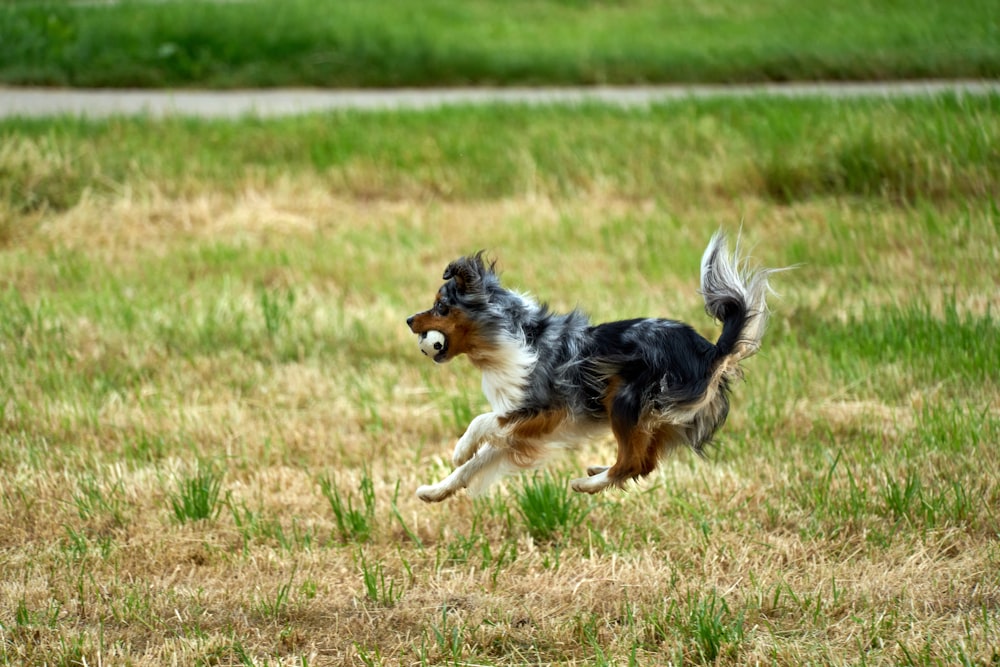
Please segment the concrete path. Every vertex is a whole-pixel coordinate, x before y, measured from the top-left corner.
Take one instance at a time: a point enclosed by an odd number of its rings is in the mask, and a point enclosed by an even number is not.
[[[477,105],[494,103],[544,105],[555,104],[603,103],[631,107],[691,98],[736,97],[767,95],[786,97],[827,96],[840,98],[921,96],[951,92],[964,95],[1000,94],[1000,81],[960,81],[926,81],[863,83],[824,83],[610,87],[523,88],[479,88],[360,90],[281,89],[220,91],[92,90],[0,87],[0,117],[69,115],[91,117],[144,114],[154,117],[185,115],[204,117],[277,116],[332,110],[426,109],[448,105]]]

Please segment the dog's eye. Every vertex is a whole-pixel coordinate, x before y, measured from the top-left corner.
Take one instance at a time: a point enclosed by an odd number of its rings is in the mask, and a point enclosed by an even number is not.
[[[449,310],[448,306],[442,302],[438,302],[435,306],[435,309],[439,315],[444,316],[448,314]]]

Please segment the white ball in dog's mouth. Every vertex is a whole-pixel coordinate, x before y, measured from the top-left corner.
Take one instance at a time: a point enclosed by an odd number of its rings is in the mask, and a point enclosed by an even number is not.
[[[433,358],[447,347],[447,338],[441,331],[435,330],[429,330],[429,331],[419,334],[418,345],[423,354]]]

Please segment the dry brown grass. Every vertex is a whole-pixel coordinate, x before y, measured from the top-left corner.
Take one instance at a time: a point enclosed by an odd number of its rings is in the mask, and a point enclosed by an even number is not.
[[[955,210],[857,206],[837,199],[784,206],[756,199],[670,204],[595,194],[571,200],[529,197],[487,202],[347,200],[302,177],[239,192],[176,200],[151,190],[88,197],[62,213],[50,213],[6,254],[9,284],[36,313],[3,338],[5,397],[0,421],[0,658],[8,664],[780,664],[991,664],[1000,659],[1000,550],[998,546],[1000,395],[995,377],[973,387],[948,376],[930,380],[891,361],[842,359],[811,342],[813,333],[893,305],[946,303],[979,318],[997,306],[995,212],[968,213],[967,237],[929,235],[920,218],[966,215]],[[453,255],[482,247],[495,249],[510,281],[561,308],[584,305],[598,320],[641,313],[683,317],[710,334],[696,295],[698,252],[721,220],[733,228],[740,220],[760,262],[804,265],[777,278],[774,325],[762,355],[751,361],[718,453],[708,462],[681,455],[639,488],[583,500],[587,518],[550,541],[534,541],[517,508],[518,478],[486,498],[425,506],[412,495],[415,487],[444,473],[453,440],[482,404],[476,375],[462,361],[438,369],[420,357],[402,319],[430,302],[443,266]],[[222,491],[213,517],[181,523],[171,510],[171,499],[202,462],[221,470]],[[367,538],[344,536],[320,484],[326,478],[361,511],[363,481],[374,491]],[[258,318],[260,294],[293,289],[295,304],[270,337]],[[606,441],[556,463],[558,476],[610,457]],[[917,479],[918,495],[896,499],[909,479]],[[898,399],[885,390],[911,382]]]

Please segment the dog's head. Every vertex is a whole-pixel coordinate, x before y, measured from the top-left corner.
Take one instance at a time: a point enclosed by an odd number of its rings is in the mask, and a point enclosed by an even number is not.
[[[477,254],[460,258],[450,263],[442,274],[445,282],[438,291],[433,306],[429,309],[411,316],[406,321],[412,332],[419,335],[424,335],[431,331],[437,331],[444,335],[444,344],[433,357],[435,362],[444,363],[461,354],[468,354],[474,361],[486,355],[494,346],[491,342],[495,335],[495,316],[491,315],[489,307],[492,296],[501,289],[495,269],[495,261],[486,261],[482,251]]]

